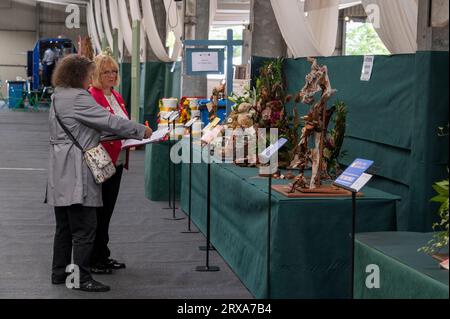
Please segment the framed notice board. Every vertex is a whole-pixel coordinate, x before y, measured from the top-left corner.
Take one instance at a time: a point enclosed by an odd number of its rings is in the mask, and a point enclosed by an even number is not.
[[[224,62],[225,56],[224,49],[212,49],[190,48],[186,48],[186,55],[187,67],[186,74],[193,76],[201,76],[209,74],[224,74]]]

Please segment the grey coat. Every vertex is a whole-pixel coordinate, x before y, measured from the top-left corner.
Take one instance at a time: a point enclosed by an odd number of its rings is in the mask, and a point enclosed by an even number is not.
[[[96,184],[93,176],[83,159],[82,151],[74,145],[59,124],[55,116],[55,108],[60,119],[85,150],[95,147],[99,144],[102,130],[128,138],[143,140],[145,132],[145,126],[122,118],[112,114],[98,105],[88,92],[82,89],[64,88],[57,88],[52,98],[52,103],[49,114],[50,141],[49,164],[47,190],[47,204],[54,206],[68,206],[76,204],[91,207],[102,207],[101,185]]]

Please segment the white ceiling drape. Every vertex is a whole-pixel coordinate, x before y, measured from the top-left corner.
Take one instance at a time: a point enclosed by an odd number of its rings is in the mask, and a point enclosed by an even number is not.
[[[147,36],[153,51],[159,60],[166,62],[176,61],[181,54],[183,45],[181,40],[183,35],[184,19],[183,7],[172,0],[163,0],[164,6],[166,10],[166,27],[167,35],[172,32],[175,37],[175,43],[173,51],[170,55],[165,45],[166,39],[161,39],[158,31],[152,6],[151,0],[128,0],[130,7],[130,14],[134,22],[136,20],[141,21],[141,41],[140,55],[141,61],[146,61],[146,54]],[[87,22],[89,34],[93,41],[96,53],[101,52],[101,40],[105,36],[111,48],[113,45],[112,29],[118,29],[119,53],[119,58],[122,59],[124,52],[124,45],[130,53],[132,50],[132,30],[126,1],[122,0],[103,0],[90,0],[87,7]],[[108,11],[108,2],[109,4],[109,14]]]
[[[101,11],[103,26],[108,43],[110,48],[112,49],[113,47],[113,39],[110,25],[109,20],[106,2],[106,0],[101,0]]]
[[[117,1],[118,7],[118,11],[119,25],[122,32],[124,42],[127,49],[130,54],[132,51],[132,31],[129,19],[127,6],[125,0],[119,0]]]
[[[151,47],[154,53],[158,59],[164,62],[170,62],[173,60],[169,56],[166,48],[159,34],[154,16],[151,0],[141,0],[142,7],[143,13],[143,22],[144,28],[147,34]]]
[[[100,44],[102,44],[103,37],[105,36],[103,29],[102,20],[101,9],[100,4],[100,0],[94,0],[93,7],[94,11],[94,15],[97,29],[99,38]]]
[[[129,0],[132,21],[141,21],[140,42],[140,58],[141,62],[145,62],[146,60],[146,34],[144,25],[142,22],[140,5],[139,4],[139,0]]]
[[[171,57],[171,59],[175,61],[182,54],[182,50],[183,46],[181,40],[183,36],[184,22],[184,16],[183,7],[177,5],[177,3],[172,0],[164,0],[164,4],[166,9],[166,21],[167,35],[172,31],[176,39],[173,51]]]
[[[340,0],[270,0],[281,32],[291,53],[295,58],[309,56],[331,56],[335,49],[337,35]]]
[[[118,30],[118,34],[119,54],[119,60],[122,61],[124,53],[124,39],[121,26],[119,17],[117,0],[109,0],[110,17],[111,23],[112,28]]]
[[[418,0],[403,0],[399,1],[385,0],[363,0],[362,3],[369,17],[373,17],[372,21],[377,32],[380,38],[388,50],[393,54],[415,53],[417,50],[417,31],[418,9]],[[375,11],[379,10],[379,14]]]
[[[93,6],[92,0],[90,0],[90,1],[87,6],[87,20],[88,32],[90,37],[93,41],[94,48],[93,48],[97,53],[102,51],[101,50],[101,45],[98,37],[98,33],[97,33],[95,20]]]

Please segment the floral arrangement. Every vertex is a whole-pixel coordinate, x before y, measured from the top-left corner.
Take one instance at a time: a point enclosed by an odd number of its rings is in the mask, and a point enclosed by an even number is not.
[[[256,86],[252,89],[246,88],[242,96],[237,96],[234,94],[229,98],[235,105],[227,120],[228,127],[235,129],[240,128],[244,129],[255,128],[255,135],[258,128],[277,128],[279,131],[279,138],[283,137],[287,138],[289,142],[279,153],[280,157],[279,161],[280,167],[287,167],[290,162],[290,154],[288,150],[292,147],[294,139],[297,136],[298,126],[292,124],[293,117],[287,117],[285,106],[289,101],[291,97],[286,95],[283,82],[282,73],[283,59],[274,59],[266,62],[260,69],[260,73],[256,80]]]

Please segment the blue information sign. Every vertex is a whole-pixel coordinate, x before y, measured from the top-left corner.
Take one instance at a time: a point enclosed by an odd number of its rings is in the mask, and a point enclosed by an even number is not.
[[[334,183],[336,185],[348,189],[353,190],[355,189],[354,185],[373,164],[374,162],[370,160],[360,159],[356,159],[336,180]]]

